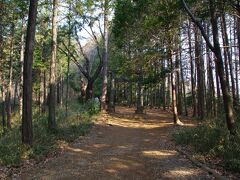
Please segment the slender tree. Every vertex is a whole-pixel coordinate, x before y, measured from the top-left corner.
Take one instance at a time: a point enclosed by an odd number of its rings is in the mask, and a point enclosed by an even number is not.
[[[58,7],[58,0],[53,0],[53,6],[52,25],[52,48],[50,66],[50,78],[49,82],[50,82],[49,102],[48,106],[49,110],[48,119],[48,128],[51,132],[52,131],[56,129],[56,117],[55,113],[56,109],[56,67],[57,49],[57,25]]]
[[[66,80],[66,99],[65,106],[66,112],[66,116],[68,115],[68,111],[69,97],[69,81],[70,65],[71,56],[68,52],[67,61],[67,72],[66,77],[67,75]],[[68,15],[68,47],[72,46],[71,45],[71,11],[72,7],[71,2],[69,2]]]
[[[20,86],[19,101],[19,107],[20,117],[22,117],[23,101],[23,90],[22,92],[23,88],[23,71],[24,55],[24,48],[25,48],[24,44],[25,40],[24,37],[25,39],[25,35],[24,31],[25,33],[24,26],[24,20],[22,20],[21,36],[21,44],[20,59]]]
[[[8,75],[9,81],[8,85],[7,98],[7,104],[6,108],[7,114],[7,128],[10,129],[11,129],[12,113],[12,95],[13,89],[12,91],[13,71],[13,60],[14,56],[13,58],[14,48],[13,50],[14,42],[14,38],[15,26],[13,21],[11,24],[11,32],[10,49],[10,55],[9,60],[10,58],[9,65],[9,77]]]
[[[108,75],[108,38],[109,34],[108,32],[109,26],[109,22],[108,18],[109,14],[109,0],[105,0],[104,3],[104,44],[103,61],[103,70],[102,68],[103,75],[102,88],[101,105],[101,109],[102,111],[106,111],[107,109],[106,99],[107,97],[107,93]]]
[[[178,124],[180,125],[182,124],[180,120],[179,119],[177,104],[177,94],[176,77],[176,70],[174,66],[173,58],[173,54],[172,50],[169,49],[168,55],[169,57],[168,56],[171,66],[171,70],[172,70],[171,74],[171,78],[172,94],[172,104],[173,116],[174,124]]]

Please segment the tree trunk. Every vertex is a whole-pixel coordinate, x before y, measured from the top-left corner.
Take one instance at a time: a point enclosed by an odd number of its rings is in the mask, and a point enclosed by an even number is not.
[[[180,124],[180,121],[178,116],[177,101],[176,90],[177,92],[176,85],[176,71],[173,64],[173,57],[172,52],[173,51],[169,50],[169,59],[171,66],[171,70],[172,70],[171,74],[171,78],[172,94],[172,106],[173,116],[174,124]]]
[[[239,104],[239,79],[238,75],[239,69],[240,64],[238,64],[240,60],[235,59],[235,69],[236,85],[236,100]],[[237,46],[238,45],[236,41],[237,41],[238,25],[239,18],[236,18],[235,16],[234,20],[235,24],[233,28],[234,38],[235,53],[239,52],[237,53],[239,53],[239,58],[240,56],[240,47],[238,49]],[[235,30],[236,28],[236,32]],[[240,40],[240,36],[239,39]],[[239,43],[240,46],[240,42]],[[240,31],[239,32],[240,34]]]
[[[62,73],[61,76],[61,91],[60,100],[61,108],[63,106],[63,102],[64,92],[64,77]]]
[[[228,89],[229,92],[230,90],[229,75],[228,61],[226,49],[225,48],[223,52],[224,54],[224,64],[226,79],[226,85]],[[223,44],[225,45],[226,44],[225,39],[223,39]],[[224,36],[222,37],[224,38]]]
[[[50,85],[49,100],[48,109],[49,107],[48,122],[48,128],[50,131],[54,131],[56,128],[56,67],[57,49],[57,25],[58,7],[58,0],[53,0],[53,7],[52,26],[52,54],[50,64],[50,81],[49,79]]]
[[[115,75],[112,71],[111,74],[111,82],[110,93],[109,98],[110,96],[109,100],[109,104],[108,111],[113,112],[115,112],[115,103],[114,101],[115,97],[114,99],[115,95]]]
[[[107,95],[107,91],[108,75],[108,35],[108,27],[109,29],[108,20],[109,6],[109,2],[110,1],[106,0],[103,2],[105,3],[104,6],[104,47],[103,64],[103,75],[102,88],[101,105],[101,111],[106,111],[107,109],[106,99]]]
[[[47,96],[48,92],[47,85],[47,73],[45,69],[43,72],[43,99],[44,99],[42,108],[42,112],[45,112],[46,111],[47,101],[48,101]]]
[[[67,64],[67,72],[66,77],[67,75],[66,80],[66,97],[65,106],[66,116],[68,115],[68,111],[69,95],[69,78],[70,68],[70,64],[71,56],[69,52],[68,51]],[[70,15],[72,14],[70,14],[72,10],[72,7],[70,2],[69,6],[69,10],[68,14],[69,12],[68,23],[68,47],[71,47],[71,17]]]
[[[5,95],[6,95],[5,88],[5,82],[4,65],[4,61],[3,52],[4,54],[3,48],[4,44],[3,46],[3,28],[0,24],[0,65],[1,67],[0,74],[1,92],[2,94],[1,99],[2,97],[1,108],[2,122],[3,130],[5,130],[6,123],[5,110],[5,98],[6,100]],[[2,6],[0,6],[0,10],[3,11]],[[2,20],[0,17],[0,23],[2,23],[1,20]]]
[[[2,83],[2,91],[1,89],[2,93],[2,99],[1,108],[2,122],[3,130],[5,130],[6,126],[6,115],[5,110],[6,106],[5,108],[6,101],[5,103],[6,99],[5,101],[6,97],[6,93],[3,85]]]
[[[186,95],[186,91],[185,82],[183,69],[182,60],[182,52],[181,51],[183,50],[180,50],[180,64],[181,78],[182,81],[181,86],[183,91],[183,95],[184,103],[185,116],[188,116],[187,104]]]
[[[167,82],[168,86],[167,91],[167,98],[168,96],[167,101],[168,105],[168,109],[169,111],[172,103],[172,88],[171,79],[171,75],[168,75],[168,79]],[[171,57],[168,57],[168,67],[171,67],[171,63],[169,59]]]
[[[176,86],[177,90],[176,93],[177,103],[177,107],[179,115],[182,115],[182,88],[181,83],[182,85],[180,78],[180,64],[179,60],[180,62],[178,55],[179,57],[179,53],[178,51],[180,50],[178,50],[176,56],[176,64],[175,62],[176,66]]]
[[[88,82],[86,90],[86,101],[87,101],[93,97],[93,87],[94,81],[90,79],[89,81],[88,79]]]
[[[231,100],[231,97],[228,90],[226,81],[224,69],[222,56],[221,54],[221,50],[219,42],[218,25],[217,17],[216,15],[215,2],[214,0],[210,0],[210,7],[211,17],[212,29],[214,45],[214,51],[216,58],[216,64],[219,77],[222,91],[223,97],[224,107],[226,115],[226,121],[228,129],[229,130],[231,134],[235,134],[235,121],[233,116],[233,112]]]
[[[24,47],[25,49],[24,42],[25,42],[24,39],[24,19],[22,22],[21,38],[21,44],[20,59],[20,83],[19,88],[20,86],[19,101],[19,113],[21,118],[22,118],[23,102],[23,71],[24,55]]]
[[[150,99],[149,101],[150,97],[150,92],[149,87],[146,87],[146,106],[149,106],[150,102],[149,104]]]
[[[16,107],[16,103],[18,94],[18,80],[16,80],[14,88],[14,92],[13,105],[13,111]]]
[[[60,104],[61,102],[61,79],[59,79],[56,85],[57,85],[57,104]]]
[[[87,85],[82,75],[81,77],[81,99],[83,103],[86,102],[86,91]]]
[[[139,72],[138,76],[137,91],[137,101],[135,113],[140,114],[142,114],[144,109],[143,102],[143,84],[142,86],[143,80],[143,76],[142,72]]]
[[[149,91],[149,95],[150,99],[149,97],[150,101],[150,109],[154,108],[153,107],[153,86],[154,85],[150,84]]]
[[[129,92],[130,94],[128,106],[131,107],[132,107],[133,101],[133,87],[132,82],[128,82],[130,83],[129,86]]]
[[[219,113],[221,104],[220,102],[221,96],[220,88],[219,77],[217,70],[217,68],[215,68],[216,80],[217,95],[217,115]]]
[[[233,100],[233,104],[236,105],[235,88],[235,82],[233,74],[232,59],[231,54],[229,50],[229,43],[227,29],[225,17],[225,15],[223,15],[221,16],[222,24],[222,37],[224,46],[227,46],[224,49],[224,55],[225,63],[225,67],[227,67],[229,66],[230,71],[228,71],[228,68],[226,68],[226,73],[225,71],[227,79],[229,82],[228,78],[229,80],[229,73],[230,75],[231,80],[232,94]],[[228,87],[230,87],[229,83],[228,81]]]
[[[195,71],[192,52],[192,44],[191,40],[192,42],[191,33],[191,24],[189,21],[188,31],[188,35],[189,53],[190,57],[191,71],[191,84],[192,100],[192,105],[193,113],[193,117],[196,117],[197,108],[196,107],[196,92],[195,77]]]
[[[164,112],[166,109],[166,79],[168,79],[164,76],[161,86],[160,90],[161,88],[161,92],[162,98],[161,97],[162,100],[162,105]],[[162,60],[161,69],[164,70],[165,68],[165,62],[166,61]]]
[[[238,64],[239,62],[239,70],[240,68],[240,18],[237,18],[237,33],[238,47],[239,60]],[[240,10],[238,13],[238,16],[240,16]],[[239,87],[238,85],[237,88],[239,88]],[[240,91],[239,89],[237,90]],[[239,97],[239,94],[238,95]]]
[[[217,107],[215,93],[215,88],[213,74],[212,55],[212,54],[209,48],[206,43],[206,51],[207,55],[206,57],[207,61],[207,65],[208,83],[208,101],[206,105],[207,111],[209,116],[210,115],[212,117],[217,115]],[[210,36],[210,31],[208,23],[206,26],[206,29],[208,37]]]
[[[9,80],[7,96],[7,104],[6,108],[7,114],[7,128],[10,129],[11,129],[12,113],[12,92],[13,92],[12,88],[12,84],[13,68],[13,53],[14,49],[13,51],[14,41],[14,32],[15,28],[13,23],[11,29],[11,39],[10,50],[10,54],[9,71]]]
[[[24,59],[23,90],[23,103],[22,124],[22,142],[25,144],[32,145],[33,136],[32,125],[32,68],[33,58],[34,44],[35,34],[36,24],[37,10],[37,6],[38,0],[32,0],[30,1],[29,10],[29,16],[27,30],[26,42],[24,55]]]
[[[205,110],[204,103],[204,96],[205,98],[204,91],[204,79],[203,75],[204,71],[204,61],[202,55],[201,41],[202,41],[199,29],[195,26],[195,59],[197,70],[197,90],[198,108],[198,118],[201,120],[205,119],[204,118],[204,108]]]
[[[166,79],[165,76],[162,84],[162,89],[163,103],[163,109],[165,112],[166,108]]]

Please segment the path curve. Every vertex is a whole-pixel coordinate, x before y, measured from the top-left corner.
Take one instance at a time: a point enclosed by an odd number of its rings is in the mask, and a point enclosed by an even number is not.
[[[101,116],[96,122],[90,133],[86,136],[78,140],[74,143],[65,147],[63,153],[59,156],[39,165],[23,171],[21,175],[21,179],[42,179],[46,180],[59,179],[73,180],[77,179],[88,180],[146,180],[169,179],[214,179],[208,173],[195,166],[182,155],[175,150],[174,146],[170,140],[170,135],[176,128],[172,123],[172,119],[169,113],[159,110],[151,110],[147,111],[147,115],[139,116],[134,115],[134,110],[122,107],[118,107],[115,114],[109,115]]]

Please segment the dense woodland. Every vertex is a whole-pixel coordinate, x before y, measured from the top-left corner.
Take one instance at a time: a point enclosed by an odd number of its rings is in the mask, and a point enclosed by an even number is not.
[[[213,152],[214,156],[221,156],[229,169],[238,171],[240,167],[240,138],[239,134],[240,90],[240,0],[205,0],[201,1],[187,0],[51,0],[0,0],[0,100],[1,104],[0,153],[4,158],[0,159],[0,164],[15,164],[14,157],[8,152],[13,152],[18,145],[22,144],[19,153],[26,152],[30,158],[36,154],[46,150],[38,144],[56,136],[68,136],[71,129],[66,134],[60,129],[64,126],[72,126],[75,122],[67,121],[63,123],[63,119],[72,119],[74,112],[78,117],[90,119],[99,110],[104,113],[114,112],[116,105],[135,107],[135,113],[142,114],[149,108],[159,108],[171,112],[173,116],[173,122],[177,125],[182,125],[181,117],[187,116],[198,121],[201,125],[194,130],[179,133],[175,138],[178,143],[191,143],[191,137],[196,133],[200,136],[196,139],[192,139],[193,146],[209,146],[205,153]]]

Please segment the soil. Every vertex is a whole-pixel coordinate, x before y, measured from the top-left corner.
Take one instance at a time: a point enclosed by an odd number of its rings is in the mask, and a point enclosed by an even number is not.
[[[11,179],[37,179],[46,180],[59,179],[74,180],[78,179],[87,180],[146,180],[169,179],[191,179],[195,180],[202,179],[215,179],[205,171],[195,166],[185,157],[177,152],[175,147],[171,140],[171,134],[179,128],[172,123],[172,114],[158,109],[147,110],[146,114],[138,115],[134,115],[134,109],[122,107],[118,107],[115,114],[101,114],[95,123],[89,134],[84,137],[80,137],[78,140],[71,144],[67,144],[62,147],[62,153],[58,156],[42,163],[25,169],[18,175]],[[185,126],[192,126],[189,120],[184,120]]]

